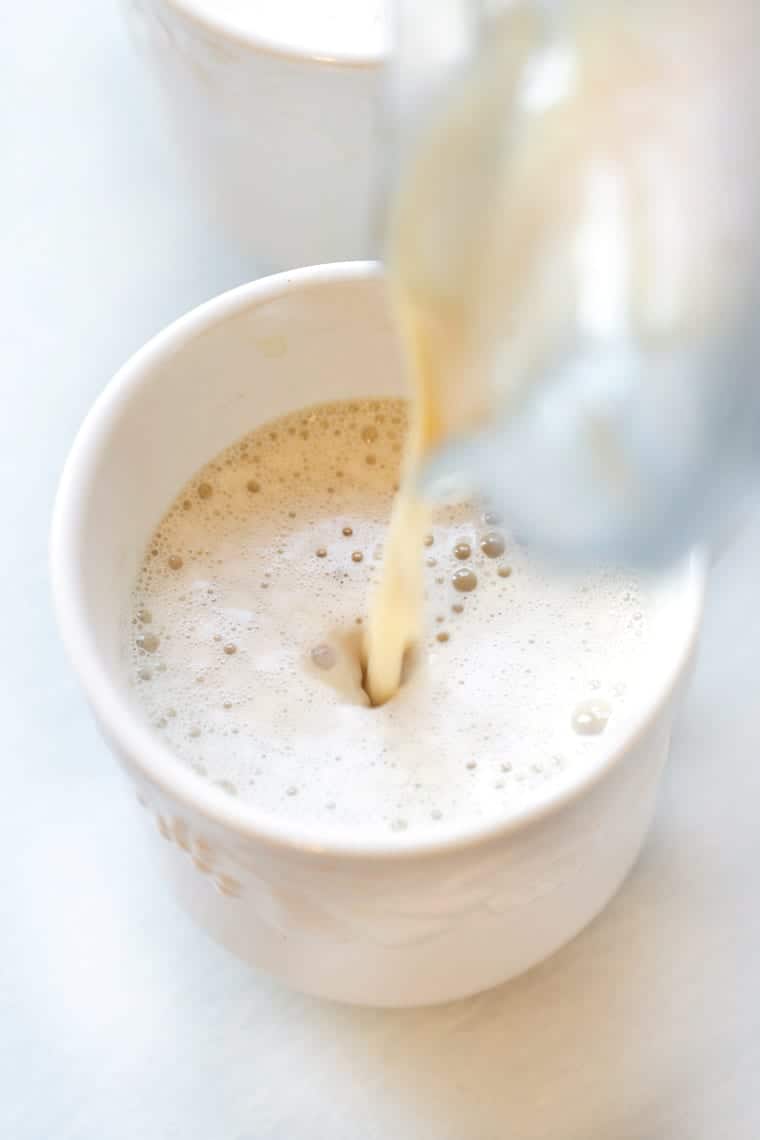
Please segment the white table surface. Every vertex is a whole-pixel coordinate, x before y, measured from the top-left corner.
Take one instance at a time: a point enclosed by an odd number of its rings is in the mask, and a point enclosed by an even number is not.
[[[218,234],[206,232],[201,210],[186,201],[178,168],[153,109],[153,95],[129,50],[113,0],[13,0],[0,15],[0,206],[0,489],[2,508],[0,718],[3,766],[0,835],[0,1136],[9,1140],[460,1140],[756,1140],[760,1133],[760,829],[760,520],[751,525],[714,573],[699,666],[677,732],[655,829],[630,880],[604,915],[563,952],[519,981],[473,1000],[427,1011],[375,1012],[329,1006],[285,991],[211,945],[174,906],[161,883],[150,877],[133,800],[93,726],[52,627],[46,568],[47,526],[56,478],[77,424],[116,367],[151,334],[188,307],[255,273]]]

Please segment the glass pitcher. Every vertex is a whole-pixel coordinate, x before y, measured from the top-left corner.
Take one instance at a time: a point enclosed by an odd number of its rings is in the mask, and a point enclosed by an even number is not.
[[[439,350],[436,377],[444,420],[444,440],[423,471],[427,493],[464,482],[486,492],[523,540],[559,560],[657,563],[673,558],[733,513],[756,479],[760,449],[760,387],[757,382],[760,263],[760,111],[755,0],[567,0],[563,3],[489,3],[484,0],[397,0],[397,50],[388,93],[396,129],[387,215],[387,261],[398,295],[430,327]]]

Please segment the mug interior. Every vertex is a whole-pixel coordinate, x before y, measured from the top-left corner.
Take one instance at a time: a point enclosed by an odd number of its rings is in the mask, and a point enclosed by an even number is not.
[[[151,533],[184,484],[208,460],[245,433],[274,418],[318,402],[405,394],[400,355],[384,294],[383,280],[371,264],[354,264],[299,271],[237,289],[189,314],[145,347],[106,389],[82,428],[63,477],[55,515],[52,546],[52,575],[62,633],[98,717],[122,751],[180,798],[187,795],[235,826],[262,827],[254,806],[232,801],[186,768],[141,721],[127,693],[121,634],[130,610],[131,591]],[[622,721],[617,743],[621,749],[665,700],[678,679],[696,634],[702,598],[702,569],[695,563],[658,582],[654,594],[655,632],[663,651],[647,654],[647,676],[627,721]],[[570,790],[559,784],[546,793],[549,801],[559,802]],[[272,834],[289,842],[294,838],[274,823]],[[603,763],[613,760],[613,740]],[[316,836],[322,847],[330,837]]]

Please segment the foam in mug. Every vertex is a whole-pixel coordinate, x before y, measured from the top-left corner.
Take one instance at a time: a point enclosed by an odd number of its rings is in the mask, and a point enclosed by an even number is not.
[[[609,743],[642,663],[649,613],[645,592],[637,582],[611,572],[557,579],[530,561],[490,511],[471,503],[437,508],[418,553],[424,567],[423,630],[399,692],[380,708],[371,708],[362,686],[361,645],[369,601],[380,567],[407,423],[406,403],[387,399],[316,406],[262,426],[211,461],[182,490],[152,537],[135,585],[132,616],[125,630],[125,650],[135,695],[153,726],[181,760],[222,789],[276,816],[364,833],[418,832],[504,818],[592,765]]]

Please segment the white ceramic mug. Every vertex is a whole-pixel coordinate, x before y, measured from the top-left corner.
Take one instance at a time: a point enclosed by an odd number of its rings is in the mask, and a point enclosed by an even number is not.
[[[253,254],[257,264],[270,270],[312,263],[372,256],[372,183],[378,172],[377,110],[382,78],[383,53],[329,55],[274,42],[221,18],[211,3],[199,4],[192,0],[123,0],[133,41],[158,82],[169,116],[170,128],[187,160],[188,186],[201,186],[216,222],[227,227],[239,244]]]
[[[372,264],[322,266],[262,280],[223,295],[182,318],[142,349],[108,386],[85,421],[64,471],[55,510],[51,550],[54,593],[63,638],[102,731],[127,771],[145,818],[148,840],[182,901],[212,935],[238,954],[298,988],[335,999],[383,1006],[441,1002],[488,988],[532,966],[568,940],[597,914],[617,889],[638,853],[651,818],[677,696],[694,649],[701,611],[705,571],[696,557],[663,588],[664,621],[648,675],[638,689],[626,728],[591,767],[570,775],[567,785],[548,783],[545,800],[495,825],[470,824],[441,838],[415,838],[413,832],[355,843],[324,826],[299,827],[231,798],[176,759],[131,703],[120,648],[120,632],[146,541],[183,483],[209,458],[244,433],[269,419],[321,400],[400,394],[405,386],[381,277]]]

